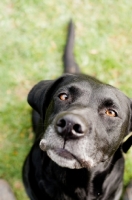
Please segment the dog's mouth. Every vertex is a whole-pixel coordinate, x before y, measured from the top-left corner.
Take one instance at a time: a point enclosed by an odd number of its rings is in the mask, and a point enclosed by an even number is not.
[[[46,151],[48,156],[56,163],[60,166],[63,167],[65,167],[73,169],[87,168],[89,169],[93,167],[94,165],[93,160],[89,158],[88,161],[85,160],[81,158],[79,158],[67,150],[68,149],[53,147],[47,147],[45,139],[42,139],[40,142],[40,146],[41,150]]]
[[[54,148],[54,152],[59,156],[70,160],[75,159],[77,158],[75,156],[65,149],[60,148],[56,148],[55,150]]]

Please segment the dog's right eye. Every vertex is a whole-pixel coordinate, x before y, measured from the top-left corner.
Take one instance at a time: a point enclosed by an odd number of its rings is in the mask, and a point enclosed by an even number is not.
[[[117,117],[117,113],[115,111],[111,109],[107,109],[105,112],[105,114],[111,117]]]
[[[65,101],[68,99],[68,95],[66,93],[63,93],[59,94],[59,96],[60,100]]]

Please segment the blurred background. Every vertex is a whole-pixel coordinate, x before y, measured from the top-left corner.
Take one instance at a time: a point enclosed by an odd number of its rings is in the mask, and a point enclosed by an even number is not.
[[[27,95],[29,91],[35,83],[43,79],[54,79],[63,73],[62,56],[66,38],[68,21],[72,18],[76,26],[75,55],[82,72],[93,76],[120,89],[127,95],[132,98],[132,9],[132,1],[128,0],[71,0],[64,1],[58,0],[2,0],[0,3],[0,178],[6,179],[10,184],[16,196],[17,200],[27,200],[23,186],[21,176],[22,166],[25,158],[33,142],[33,136],[30,119],[31,109],[26,101]],[[126,156],[126,164],[124,180],[125,187],[132,178],[132,148]]]

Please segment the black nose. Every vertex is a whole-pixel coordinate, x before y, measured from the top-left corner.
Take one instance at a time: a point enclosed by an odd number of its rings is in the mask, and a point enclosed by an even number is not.
[[[66,139],[77,139],[83,136],[84,136],[84,134],[86,130],[86,126],[83,120],[80,116],[73,114],[67,114],[64,116],[59,118],[56,123],[56,127],[57,133]]]

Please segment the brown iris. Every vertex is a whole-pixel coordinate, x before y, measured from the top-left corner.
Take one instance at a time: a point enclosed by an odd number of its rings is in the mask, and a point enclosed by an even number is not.
[[[68,95],[65,93],[61,93],[59,96],[60,100],[65,101],[68,99]]]
[[[111,117],[116,117],[117,115],[115,111],[111,109],[107,109],[105,113],[107,113],[105,114]]]

